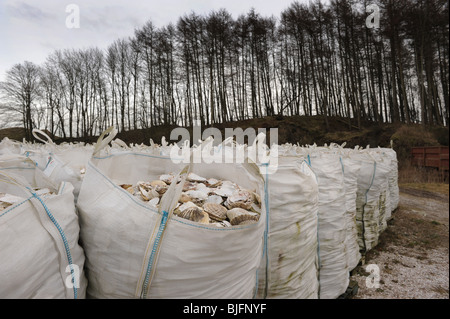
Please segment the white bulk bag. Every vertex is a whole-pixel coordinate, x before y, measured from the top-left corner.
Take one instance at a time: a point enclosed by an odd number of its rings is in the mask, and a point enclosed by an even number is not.
[[[351,155],[356,159],[361,161],[361,167],[358,179],[357,204],[357,217],[358,239],[360,247],[360,251],[364,253],[370,250],[378,244],[379,235],[386,227],[386,211],[390,211],[388,188],[388,175],[390,168],[389,163],[368,148]]]
[[[0,212],[0,298],[18,298],[22,299],[35,298],[85,298],[87,282],[83,272],[84,260],[83,249],[78,245],[79,231],[79,226],[72,192],[73,188],[70,183],[62,183],[58,189],[54,189],[51,182],[33,186],[46,187],[58,193],[49,197],[43,197],[36,193],[25,178],[12,172],[20,169],[16,167],[9,168],[4,166],[0,170],[0,192],[15,196],[20,200]],[[33,169],[38,176],[41,172],[37,169]],[[46,180],[42,176],[34,180]],[[31,169],[27,172],[31,176]]]
[[[56,182],[59,183],[64,181],[69,182],[74,186],[74,191],[75,200],[76,202],[81,185],[84,171],[88,161],[92,155],[94,148],[92,145],[86,145],[82,143],[76,144],[65,144],[57,145],[42,131],[35,129],[32,132],[35,138],[45,143],[45,152],[33,153],[28,152],[26,155],[36,162],[38,167],[42,169],[44,174]],[[45,136],[46,140],[39,138],[38,134]],[[42,159],[43,155],[45,159],[45,165],[42,165]],[[110,128],[112,131],[114,128]]]
[[[186,171],[186,164],[173,162],[170,157],[155,156],[147,153],[116,152],[109,154],[104,152],[100,154],[101,147],[97,147],[88,165],[77,203],[80,212],[81,238],[86,254],[87,275],[89,280],[88,297],[96,298],[253,298],[257,288],[257,271],[261,261],[264,248],[264,235],[266,219],[264,180],[255,164],[191,164],[192,172],[202,176],[230,180],[245,188],[257,190],[262,199],[262,213],[258,222],[250,225],[221,228],[195,223],[171,214],[182,190],[174,188],[174,182],[162,198],[160,210],[156,210],[137,199],[119,186],[124,183],[133,184],[141,180],[155,180],[165,173]]]
[[[15,154],[7,154],[0,156],[0,169],[6,173],[10,173],[22,176],[26,181],[34,187],[46,187],[50,186],[54,189],[58,188],[59,184],[45,176],[40,169],[38,169],[36,162],[29,158],[23,155]]]
[[[389,168],[388,179],[389,196],[390,200],[389,204],[390,206],[390,212],[387,212],[386,217],[389,220],[393,211],[398,207],[399,197],[398,174],[398,163],[396,151],[391,148],[379,148],[378,151],[383,157],[389,160],[390,170]]]
[[[357,266],[361,258],[358,241],[358,233],[356,225],[356,207],[357,187],[357,183],[361,165],[360,161],[353,159],[350,154],[353,150],[347,150],[346,152],[342,151],[341,156],[343,167],[345,188],[347,228],[345,244],[348,270],[351,271]]]
[[[358,264],[361,258],[358,241],[358,232],[356,224],[356,209],[357,187],[358,176],[361,166],[360,161],[353,158],[352,155],[355,151],[354,149],[344,148],[346,142],[340,146],[334,143],[332,143],[327,151],[326,147],[321,149],[325,152],[330,152],[339,155],[344,176],[346,214],[346,233],[345,246],[347,263],[347,267],[349,271],[353,270]]]
[[[378,192],[378,199],[374,198],[373,203],[374,205],[378,204],[377,212],[378,210],[378,220],[374,219],[375,222],[378,221],[378,237],[387,227],[387,218],[390,218],[391,212],[391,205],[389,187],[389,176],[391,169],[391,162],[390,158],[383,153],[378,150],[380,149],[366,149],[365,151],[370,153],[370,154],[376,161],[375,179],[371,189],[374,192]],[[368,204],[372,205],[372,202],[366,204],[366,209],[368,206]]]
[[[12,154],[19,154],[21,149],[21,145],[19,142],[8,139],[10,138],[4,137],[0,143],[0,157],[1,155]]]
[[[318,196],[318,187],[315,175],[306,163],[298,156],[279,156],[276,172],[268,175],[269,204],[270,212],[269,216],[268,255],[268,262],[262,264],[260,271],[259,297],[264,298],[304,299],[309,298],[317,299],[319,290],[317,250]]]
[[[361,252],[364,253],[370,250],[377,243],[378,231],[379,205],[378,205],[379,193],[373,187],[375,179],[377,163],[375,159],[368,154],[358,151],[352,154],[352,158],[360,162],[361,166],[358,178],[357,186],[356,209],[356,221],[358,233],[358,242]]]
[[[317,176],[319,191],[319,228],[318,232],[319,236],[319,274],[320,290],[319,297],[322,299],[335,299],[345,292],[349,283],[349,276],[345,246],[347,228],[345,188],[343,170],[340,161],[339,155],[329,153],[322,149],[313,147],[309,149],[304,149],[309,156],[309,163],[313,171]]]
[[[392,149],[388,149],[386,153],[391,157],[391,171],[389,177],[389,188],[391,199],[391,212],[392,212],[398,208],[399,198],[398,172],[398,161],[396,152]]]

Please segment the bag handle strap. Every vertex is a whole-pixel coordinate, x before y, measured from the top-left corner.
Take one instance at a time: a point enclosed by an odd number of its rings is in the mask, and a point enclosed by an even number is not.
[[[44,132],[41,130],[34,128],[32,131],[32,136],[33,134],[34,138],[46,144],[55,145],[55,144],[51,138]],[[43,135],[41,136],[45,137],[45,140],[38,136],[40,135],[37,134]]]
[[[102,133],[99,137],[95,145],[94,150],[92,155],[93,157],[95,156],[112,141],[117,134],[117,130],[114,126],[110,126],[109,128],[102,132]],[[106,134],[108,134],[108,135],[105,139]]]
[[[124,148],[124,149],[128,148],[128,145],[122,140],[118,138],[117,138],[113,140],[112,139],[111,143],[120,147]]]
[[[188,174],[190,173],[192,165],[192,151],[191,153],[191,162],[183,168],[174,178],[174,180],[169,187],[161,199],[161,203],[158,210],[161,216],[160,222],[156,224],[153,233],[155,236],[152,235],[147,246],[147,252],[151,252],[149,256],[145,255],[144,259],[147,265],[145,272],[141,273],[140,279],[138,283],[138,290],[140,287],[140,298],[147,298],[148,291],[154,276],[156,269],[161,246],[165,232],[166,232],[168,222],[169,222],[182,191],[185,182]],[[181,175],[181,179],[179,183],[177,182]]]
[[[174,182],[170,184],[169,188],[167,190],[162,197],[159,209],[160,212],[166,211],[169,215],[168,217],[170,218],[175,207],[181,195],[183,187],[188,175],[192,169],[192,161],[187,165],[175,176],[173,180]],[[180,178],[181,175],[181,180],[177,183]]]

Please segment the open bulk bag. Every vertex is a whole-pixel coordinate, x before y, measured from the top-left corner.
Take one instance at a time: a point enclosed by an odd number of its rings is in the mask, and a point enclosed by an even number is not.
[[[48,160],[48,149],[46,145],[31,143],[24,140],[23,142],[15,141],[9,139],[5,137],[0,143],[0,156],[22,155],[28,157],[33,157],[33,160],[38,168],[44,168]]]
[[[93,146],[82,143],[70,144],[63,144],[59,145],[55,144],[47,134],[37,129],[33,129],[32,133],[37,140],[43,142],[43,144],[26,142],[20,143],[20,148],[15,147],[13,154],[22,155],[32,160],[37,168],[44,172],[45,175],[58,184],[64,181],[72,184],[74,188],[74,195],[76,200],[82,180],[86,164],[92,154]]]
[[[61,183],[56,189],[51,181],[45,182],[45,176],[32,176],[42,174],[33,164],[9,167],[3,162],[0,168],[0,203],[3,207],[0,211],[0,298],[26,299],[31,298],[85,298],[87,282],[83,270],[85,260],[83,250],[78,243],[79,235],[79,226],[73,198],[73,186],[69,183]],[[43,187],[54,193],[52,195],[40,194]],[[38,185],[28,182],[28,177],[35,181],[40,181]],[[18,174],[22,170],[27,177]]]
[[[303,149],[310,165],[318,180],[319,220],[318,224],[319,244],[319,274],[320,290],[319,297],[322,299],[333,299],[338,297],[346,291],[349,283],[349,276],[345,246],[346,235],[347,231],[346,206],[345,187],[343,169],[338,155],[319,148],[312,147]]]
[[[34,187],[48,187],[49,184],[53,189],[58,188],[59,184],[45,176],[39,168],[38,170],[37,163],[30,158],[24,155],[16,154],[6,154],[0,156],[0,169],[6,173],[10,173],[22,176],[26,181]]]
[[[32,132],[35,138],[43,142],[45,146],[43,151],[35,153],[31,152],[25,154],[37,163],[38,168],[42,169],[43,173],[51,179],[58,183],[65,181],[66,182],[70,182],[74,188],[74,197],[76,202],[78,196],[87,163],[91,156],[94,149],[93,145],[87,145],[83,143],[74,143],[57,145],[52,141],[50,137],[40,130],[34,129]],[[39,138],[39,135],[43,135],[46,139]],[[44,157],[45,163],[42,163]]]
[[[231,164],[176,163],[169,157],[133,152],[120,152],[108,153],[97,147],[88,165],[77,203],[80,213],[82,243],[86,253],[86,265],[89,284],[87,294],[91,298],[253,298],[257,288],[257,271],[262,259],[266,218],[264,181],[255,163]],[[180,187],[189,171],[202,176],[233,181],[241,186],[258,192],[262,200],[262,213],[257,223],[223,228],[196,223],[174,215],[173,211],[181,193]],[[161,175],[171,172],[184,176],[179,184],[172,183],[161,199],[159,209],[152,208],[134,197],[118,185],[125,184],[134,184],[138,181],[155,180]]]
[[[273,173],[268,175],[269,204],[268,237],[268,249],[267,262],[261,264],[260,274],[259,297],[264,298],[304,299],[309,298],[317,299],[319,290],[317,244],[318,202],[318,187],[315,175],[306,163],[298,156],[279,156],[277,170]]]

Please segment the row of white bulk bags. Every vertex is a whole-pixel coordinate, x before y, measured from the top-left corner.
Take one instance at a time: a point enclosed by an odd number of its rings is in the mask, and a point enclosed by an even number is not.
[[[28,299],[33,298],[85,298],[87,282],[84,271],[84,263],[85,259],[83,249],[78,243],[80,230],[73,195],[73,187],[69,182],[56,183],[45,176],[30,159],[19,155],[10,154],[0,156],[0,193],[4,193],[1,200],[8,200],[11,205],[0,211],[0,298]],[[41,188],[46,188],[55,194],[47,196],[38,193]]]
[[[361,256],[357,239],[356,216],[356,198],[357,180],[360,167],[357,161],[352,160],[342,147],[318,147],[314,145],[307,147],[299,147],[288,144],[279,145],[278,170],[269,177],[269,190],[270,198],[279,199],[274,203],[270,200],[269,235],[269,257],[273,248],[271,244],[271,236],[273,231],[272,220],[281,221],[286,228],[291,225],[301,216],[311,222],[318,215],[319,223],[315,222],[318,232],[319,241],[310,234],[308,240],[302,239],[304,247],[311,247],[315,246],[319,249],[313,253],[320,262],[320,273],[315,276],[320,278],[320,298],[336,298],[344,292],[348,286],[349,278],[349,271],[355,268],[360,260]],[[283,174],[283,159],[291,157],[305,165],[310,162],[312,170],[317,174],[312,173],[315,179],[307,181],[295,177],[295,170],[291,168]],[[284,198],[282,194],[287,187],[271,186],[276,179],[285,180],[290,179],[289,186],[291,192],[289,198]],[[313,196],[304,189],[311,188],[318,182],[318,202],[314,203]],[[293,285],[282,286],[279,282],[277,288],[284,288],[284,295],[298,293]],[[296,256],[296,251],[290,254],[299,262],[304,262],[309,259],[302,258],[303,252]],[[288,213],[276,208],[284,204],[293,204]],[[295,263],[291,263],[286,269],[292,270]],[[315,278],[302,283],[318,282]],[[309,291],[302,287],[304,291],[303,297]],[[281,253],[276,249],[273,256]],[[281,281],[277,279],[274,283]],[[280,217],[285,215],[285,219]]]
[[[265,247],[266,208],[265,203],[266,192],[264,180],[255,164],[190,164],[174,163],[170,157],[153,155],[143,152],[128,152],[117,149],[111,152],[107,149],[94,151],[95,156],[89,161],[78,200],[81,226],[81,239],[86,255],[86,266],[89,283],[87,294],[93,298],[253,298],[257,290],[257,275]],[[171,187],[163,196],[160,209],[156,210],[134,198],[118,185],[126,183],[133,184],[141,180],[153,180],[169,172],[187,172],[190,170],[199,175],[232,181],[248,189],[255,189],[262,199],[262,213],[258,222],[250,225],[221,228],[191,222],[171,214],[182,190]]]
[[[116,138],[111,141],[111,146],[105,145],[104,146],[105,149],[108,149],[108,152],[114,153],[115,151],[121,152],[125,150],[132,152],[141,152],[159,156],[170,156],[171,149],[176,145],[175,143],[171,144],[167,142],[164,135],[161,140],[161,144],[154,143],[153,139],[149,139],[149,145],[142,144],[137,144],[133,143],[127,144],[119,138]],[[189,147],[189,143],[185,143]]]
[[[319,182],[319,221],[320,293],[320,298],[335,298],[345,291],[348,284],[348,274],[345,274],[345,270],[350,271],[358,265],[362,252],[364,253],[377,245],[380,234],[386,229],[388,220],[394,207],[398,204],[398,176],[396,154],[392,149],[369,148],[363,149],[345,149],[332,144],[330,147],[318,147],[314,145],[306,147],[297,147],[297,154],[308,154],[311,161],[311,167],[316,174]],[[346,228],[343,252],[339,247],[331,248],[324,244],[323,240],[328,240],[328,236],[334,236],[332,240],[336,245],[341,243],[344,224]],[[345,201],[346,213],[342,215],[342,211],[336,201],[341,195],[334,193],[340,189],[345,190]],[[346,222],[340,224],[338,219],[332,220],[330,216],[343,216]],[[342,169],[343,179],[342,183],[339,167]],[[312,154],[322,161],[316,159],[316,166]],[[343,262],[343,255],[346,260],[346,267]]]
[[[335,298],[345,291],[348,284],[348,271],[356,267],[360,257],[358,246],[364,251],[376,245],[376,241],[390,210],[380,213],[380,208],[387,207],[382,202],[382,190],[386,189],[386,176],[388,176],[389,189],[398,189],[395,179],[396,168],[392,164],[394,160],[383,162],[383,156],[388,155],[396,160],[395,152],[387,150],[375,154],[366,150],[355,151],[340,147],[320,148],[314,147],[302,148],[289,146],[292,157],[279,155],[279,172],[264,175],[267,204],[270,212],[265,231],[264,257],[259,267],[259,286],[258,297],[267,298],[316,298],[318,294],[318,269],[317,258],[320,262],[320,298]],[[117,139],[112,141],[115,132],[112,128],[103,133],[96,146],[92,146],[82,161],[87,162],[92,152],[96,153],[101,149],[109,155],[101,160],[123,156],[125,151],[144,157],[157,159],[159,164],[162,158],[168,159],[174,149],[179,150],[176,145],[170,145],[163,140],[160,146],[152,142],[150,146],[140,145],[128,145]],[[324,211],[338,207],[332,201],[340,201],[336,198],[329,201],[333,192],[327,192],[337,185],[341,185],[344,213],[337,209],[331,214],[320,214],[319,207]],[[130,293],[118,294],[111,292],[111,286],[99,287],[105,283],[101,279],[90,295],[103,298],[124,296],[133,297]],[[211,144],[206,143],[207,154],[222,155],[218,150],[226,150],[225,155],[229,154],[230,143],[225,142],[217,148],[211,148]],[[316,184],[319,179],[306,163],[305,158],[322,177],[322,196],[318,190],[315,201],[314,192],[321,188]],[[147,283],[146,292],[136,286],[134,297],[143,296],[148,297],[151,290]],[[328,237],[336,239],[342,245],[335,250],[330,245]],[[333,172],[329,172],[330,168],[321,167],[323,161],[328,162],[324,165],[334,166]],[[381,160],[383,169],[376,172],[375,167]],[[206,151],[194,146],[191,150],[195,153]],[[390,166],[389,175],[384,174],[384,166]],[[334,218],[338,215],[343,217],[339,224]],[[111,270],[109,278],[114,282],[113,274],[115,270]],[[378,195],[378,210],[373,207]],[[232,145],[242,150],[248,146]],[[168,297],[162,293],[153,295],[157,297]],[[381,176],[383,181],[379,183],[374,180]],[[109,171],[114,177],[117,172],[113,169]],[[388,197],[385,191],[385,201],[392,202]],[[357,227],[359,231],[358,243],[356,241]],[[213,165],[218,171],[222,165]],[[328,172],[339,177],[327,176]],[[378,227],[374,226],[373,221],[378,221]],[[286,197],[290,193],[299,195]],[[151,287],[157,287],[152,280]],[[337,172],[336,168],[341,168],[341,173]],[[321,237],[326,245],[321,245]],[[109,132],[108,138],[102,138]],[[161,174],[168,172],[161,169]],[[102,270],[95,270],[99,275]],[[106,145],[111,141],[112,147]],[[112,176],[102,176],[107,179]],[[319,210],[319,222],[317,214]]]
[[[357,186],[358,178],[361,167],[359,161],[352,158],[353,149],[344,148],[345,143],[341,146],[333,143],[330,146],[318,147],[314,145],[309,147],[323,154],[331,154],[335,162],[339,159],[339,164],[335,164],[341,167],[344,178],[345,202],[346,211],[345,216],[346,229],[345,244],[345,252],[347,268],[350,271],[354,269],[358,264],[361,258],[361,254],[359,250],[358,239],[358,232],[356,224],[356,208]]]
[[[338,297],[346,291],[349,283],[349,270],[346,246],[348,222],[346,206],[346,197],[343,165],[339,154],[335,151],[327,147],[318,147],[315,145],[304,147],[288,145],[283,145],[282,148],[287,149],[301,158],[305,158],[317,178],[318,188],[318,248],[319,270],[319,281],[320,287],[319,294],[319,298],[324,299],[333,299]]]

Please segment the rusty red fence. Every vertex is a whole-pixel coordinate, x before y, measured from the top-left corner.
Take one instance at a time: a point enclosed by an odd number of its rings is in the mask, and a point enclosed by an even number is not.
[[[412,159],[412,164],[421,167],[425,167],[436,168],[442,171],[449,171],[449,146],[429,146],[427,147],[413,147],[411,151]]]

